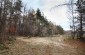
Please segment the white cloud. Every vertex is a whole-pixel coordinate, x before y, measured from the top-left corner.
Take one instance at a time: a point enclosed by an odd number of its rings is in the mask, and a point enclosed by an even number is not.
[[[56,5],[62,4],[65,3],[66,0],[40,0],[44,3],[42,8],[47,9],[49,9]]]
[[[53,23],[57,25],[61,25],[65,30],[68,30],[69,29],[69,25],[68,21],[69,21],[67,17],[67,8],[68,7],[64,6],[53,8],[51,11],[51,8],[57,5],[63,4],[66,3],[66,0],[45,0],[41,1],[45,4],[41,7],[41,9],[44,13],[48,20],[52,21]],[[64,23],[65,23],[65,24],[64,25]]]

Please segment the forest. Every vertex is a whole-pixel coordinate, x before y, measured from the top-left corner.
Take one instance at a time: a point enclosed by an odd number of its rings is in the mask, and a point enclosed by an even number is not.
[[[68,0],[68,3],[56,5],[51,8],[51,9],[56,8],[63,6],[67,6],[68,8],[68,10],[70,14],[69,17],[71,18],[68,18],[71,24],[69,25],[70,29],[71,30],[64,30],[64,29],[61,25],[57,25],[55,24],[51,21],[49,21],[43,12],[40,8],[38,8],[35,10],[34,8],[30,8],[27,10],[26,11],[27,7],[28,6],[24,6],[22,0],[0,0],[0,55],[85,55],[85,27],[84,29],[85,25],[85,1],[83,0],[76,0],[76,2],[73,1],[75,0]]]

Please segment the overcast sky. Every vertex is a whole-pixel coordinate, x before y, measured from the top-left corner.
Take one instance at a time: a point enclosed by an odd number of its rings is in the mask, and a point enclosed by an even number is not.
[[[41,12],[45,13],[44,14],[47,18],[47,19],[57,25],[61,25],[64,29],[65,30],[69,30],[70,29],[69,26],[70,25],[69,22],[67,12],[68,8],[67,10],[67,6],[62,6],[54,8],[51,10],[51,8],[55,6],[60,4],[67,3],[68,0],[22,0],[24,5],[27,4],[26,8],[27,6],[27,9],[32,8],[36,10],[38,8],[40,8]]]

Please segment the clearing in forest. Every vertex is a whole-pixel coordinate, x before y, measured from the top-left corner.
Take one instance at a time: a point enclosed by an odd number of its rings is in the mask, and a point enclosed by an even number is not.
[[[34,37],[30,38],[24,37],[17,37],[15,42],[12,44],[7,45],[9,46],[9,49],[5,51],[0,51],[0,55],[85,55],[84,51],[85,53],[85,47],[83,46],[85,46],[84,42],[82,42],[78,40],[70,40],[66,41],[62,39],[64,38],[60,37]]]

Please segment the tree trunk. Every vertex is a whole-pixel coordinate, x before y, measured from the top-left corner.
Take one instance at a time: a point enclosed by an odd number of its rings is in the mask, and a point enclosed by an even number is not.
[[[80,40],[83,36],[83,31],[82,28],[83,30],[82,23],[82,14],[80,14],[80,33],[79,34]]]

